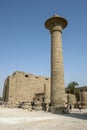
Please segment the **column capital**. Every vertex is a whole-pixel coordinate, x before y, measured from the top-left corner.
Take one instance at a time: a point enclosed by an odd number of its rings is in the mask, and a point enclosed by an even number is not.
[[[57,15],[55,15],[52,17],[47,20],[46,19],[45,26],[45,27],[51,31],[51,32],[54,31],[58,31],[62,32],[62,31],[67,25],[68,24],[66,19],[61,17]]]

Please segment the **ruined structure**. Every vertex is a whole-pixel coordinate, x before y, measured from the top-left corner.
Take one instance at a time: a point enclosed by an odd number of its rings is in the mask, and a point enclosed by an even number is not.
[[[64,72],[63,63],[62,48],[62,31],[67,25],[67,21],[63,18],[57,15],[54,15],[54,16],[48,19],[45,23],[45,27],[50,30],[51,38],[51,100],[52,106],[61,107],[63,107],[65,100],[65,95],[64,80]]]
[[[21,102],[30,102],[36,100],[40,101],[41,102],[45,102],[45,101],[49,103],[50,101],[50,78],[48,77],[37,76],[23,72],[17,71],[14,73],[5,80],[3,95],[3,100],[6,102],[10,102],[13,107],[15,107],[15,104]],[[45,90],[47,94],[44,97],[44,90]],[[46,97],[46,99],[43,98]]]
[[[16,72],[11,76],[6,79],[4,88],[4,92],[3,97],[4,97],[4,101],[8,102],[8,101],[14,104],[14,102],[25,101],[30,101],[34,100],[34,98],[38,97],[39,99],[37,100],[44,100],[46,103],[51,102],[51,103],[53,107],[54,106],[63,107],[64,103],[66,100],[64,84],[64,70],[63,65],[62,48],[62,31],[67,25],[67,21],[63,18],[57,15],[54,15],[54,16],[48,19],[45,23],[45,27],[50,30],[51,36],[51,88],[50,85],[50,79],[45,77],[38,77],[33,75],[29,75],[22,72]],[[50,100],[50,95],[51,97],[51,101]],[[44,92],[45,90],[45,94]],[[43,95],[45,96],[42,96]]]
[[[15,103],[16,104],[20,102],[27,102],[31,103],[33,101],[39,101],[40,103],[44,103],[48,104],[51,103],[51,104],[54,108],[59,108],[63,107],[65,102],[71,103],[74,104],[75,102],[75,95],[68,94],[67,97],[65,93],[64,78],[64,70],[63,65],[62,46],[62,31],[67,25],[67,20],[57,15],[54,15],[54,16],[48,19],[45,23],[45,27],[50,31],[51,37],[51,78],[47,77],[37,76],[23,72],[17,71],[7,78],[5,81],[3,93],[3,100],[6,102],[10,102],[13,107],[15,107]],[[81,101],[83,105],[87,106],[87,92],[83,92],[81,96],[82,97]],[[60,109],[56,109],[58,110]]]
[[[76,102],[76,98],[74,94],[67,94],[67,101],[68,105],[70,102],[73,106]]]
[[[81,104],[83,108],[87,108],[87,91],[81,91]]]

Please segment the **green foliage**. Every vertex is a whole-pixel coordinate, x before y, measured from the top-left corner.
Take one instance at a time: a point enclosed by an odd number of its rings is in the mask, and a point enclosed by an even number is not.
[[[2,99],[4,98],[0,97],[0,101],[4,100]]]
[[[78,83],[74,81],[72,82],[70,82],[67,87],[69,91],[69,93],[70,93],[74,94],[76,86],[78,86]]]
[[[80,91],[81,90],[77,89],[78,83],[74,81],[72,82],[70,82],[67,87],[69,93],[71,94],[75,94],[76,96],[77,103],[79,100],[80,102]]]

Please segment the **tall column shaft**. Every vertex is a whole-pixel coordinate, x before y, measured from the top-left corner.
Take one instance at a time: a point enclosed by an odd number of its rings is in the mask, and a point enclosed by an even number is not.
[[[54,16],[48,19],[45,23],[45,27],[50,30],[51,36],[51,102],[53,106],[63,107],[65,98],[65,94],[64,81],[64,71],[63,64],[62,49],[62,32],[63,28],[65,28],[67,24],[67,22],[64,18],[57,16],[59,15],[54,15]]]
[[[63,64],[62,49],[62,45],[61,32],[58,30],[54,30],[56,31],[52,31],[51,34],[51,101],[53,105],[61,105],[59,106],[63,105],[64,102],[63,99],[65,93],[64,86],[64,73]]]

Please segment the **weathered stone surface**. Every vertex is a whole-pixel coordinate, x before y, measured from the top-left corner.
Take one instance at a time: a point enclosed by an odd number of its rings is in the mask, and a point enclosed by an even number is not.
[[[87,91],[82,91],[81,94],[81,103],[83,108],[87,108]]]
[[[76,102],[76,98],[74,94],[67,94],[67,103],[71,103],[73,106]]]
[[[51,36],[51,102],[53,106],[63,107],[62,106],[64,105],[65,99],[65,95],[64,80],[64,72],[63,63],[62,48],[62,37],[61,32],[62,34],[62,29],[66,27],[67,23],[67,22],[64,18],[57,16],[59,15],[54,15],[54,16],[48,19],[45,23],[45,27],[50,30]]]
[[[44,88],[44,103],[50,103],[50,89],[48,89],[48,85],[47,87],[45,83]]]
[[[44,99],[43,100],[44,96],[44,85],[46,85],[47,89],[50,90],[50,78],[47,77],[37,76],[30,74],[18,71],[16,72],[12,75],[7,78],[5,82],[3,96],[5,102],[9,102],[13,104],[20,102],[30,102],[34,100],[34,98],[37,99],[38,97],[38,100],[43,101]],[[49,98],[49,99],[45,99],[47,100],[51,100],[50,99],[50,95],[46,98]]]

